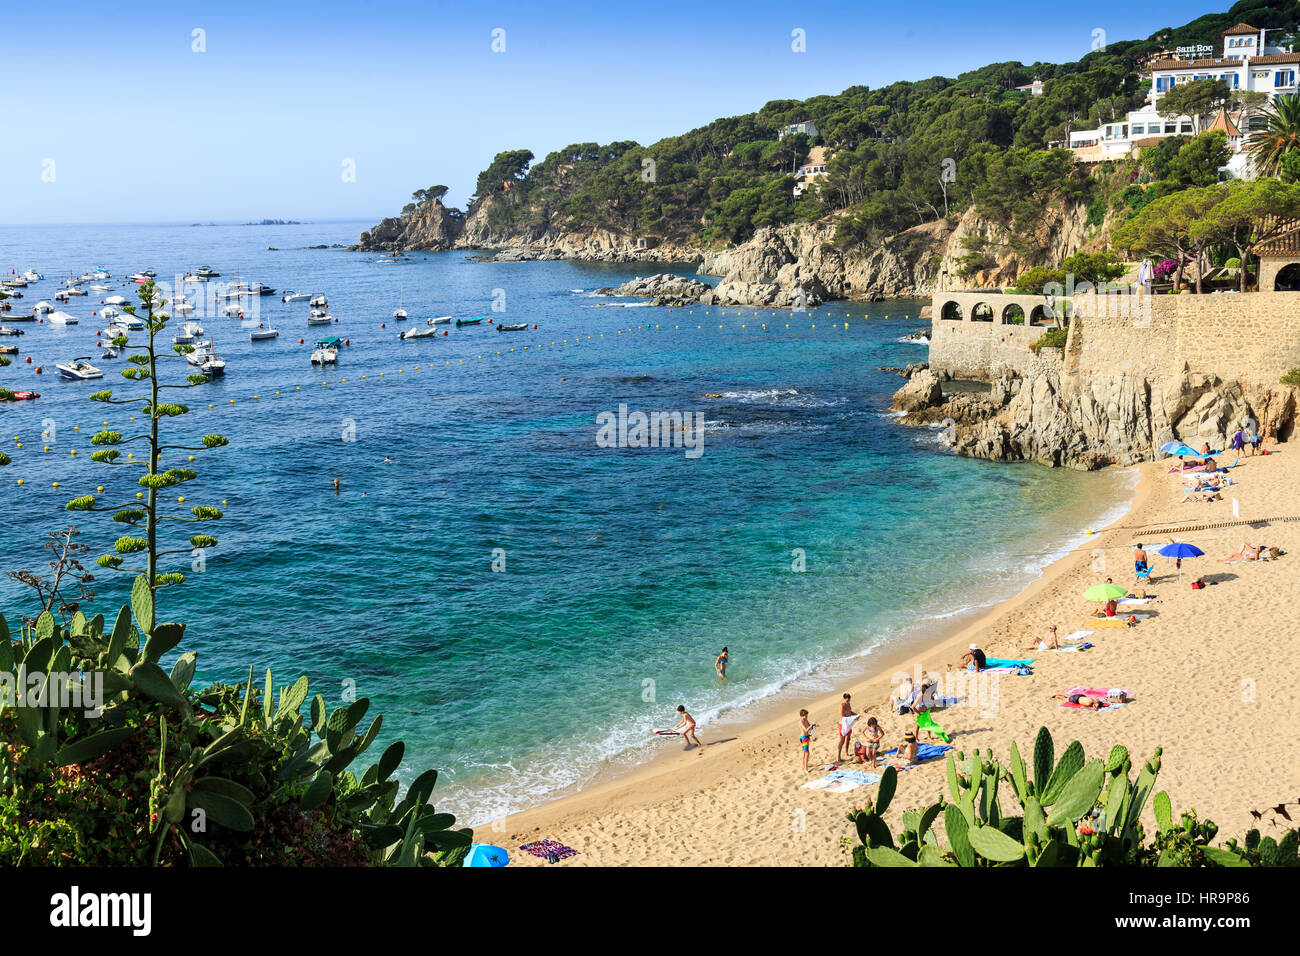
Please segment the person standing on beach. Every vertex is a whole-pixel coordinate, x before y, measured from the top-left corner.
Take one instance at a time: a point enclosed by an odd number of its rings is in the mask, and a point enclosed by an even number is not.
[[[845,758],[845,750],[851,756],[851,738],[852,728],[857,716],[852,709],[850,693],[844,693],[840,706],[839,737],[837,752],[837,762]]]
[[[1133,553],[1135,568],[1135,572],[1140,573],[1146,571],[1149,565],[1149,557],[1140,541],[1134,549]]]
[[[874,770],[878,765],[879,753],[879,747],[884,735],[883,729],[879,725],[875,717],[869,717],[867,721],[864,736],[866,742],[865,757],[869,759],[870,765]]]
[[[679,719],[673,730],[681,733],[682,737],[686,741],[688,750],[693,740],[696,747],[702,752],[703,746],[696,735],[696,721],[686,710],[684,705],[678,705],[677,709]]]
[[[715,671],[722,680],[726,681],[726,669],[729,659],[729,654],[728,647],[724,646],[715,661]]]
[[[799,727],[800,735],[799,739],[802,753],[802,768],[805,773],[809,772],[809,753],[811,734],[817,725],[809,722],[808,710],[802,708],[799,713]]]

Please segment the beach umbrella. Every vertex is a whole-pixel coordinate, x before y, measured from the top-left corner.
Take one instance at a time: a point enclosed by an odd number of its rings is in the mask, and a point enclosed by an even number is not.
[[[462,865],[466,867],[503,867],[508,865],[509,859],[507,851],[501,847],[482,843],[474,843],[471,847]]]
[[[1106,602],[1124,597],[1130,592],[1127,588],[1113,584],[1093,585],[1085,591],[1083,596],[1085,600],[1097,602]]]
[[[1202,550],[1191,544],[1179,542],[1171,542],[1158,549],[1157,553],[1165,557],[1180,559],[1204,555]],[[1179,566],[1179,579],[1181,584],[1182,570]]]
[[[1178,441],[1170,441],[1161,446],[1160,452],[1171,455],[1177,455],[1181,454],[1180,449],[1187,449],[1186,444]]]

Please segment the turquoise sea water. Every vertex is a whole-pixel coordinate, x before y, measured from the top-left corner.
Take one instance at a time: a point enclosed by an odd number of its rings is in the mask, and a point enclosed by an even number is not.
[[[262,298],[260,321],[281,331],[278,341],[251,343],[235,318],[197,316],[230,365],[223,381],[182,396],[196,411],[169,427],[185,435],[222,432],[232,446],[201,456],[185,504],[229,502],[204,568],[166,597],[165,618],[188,621],[185,648],[198,650],[201,678],[242,681],[250,663],[287,681],[304,672],[333,706],[354,691],[386,716],[381,741],[401,735],[408,745],[402,773],[443,769],[436,801],[473,822],[532,805],[655,752],[648,731],[670,725],[681,702],[707,727],[773,697],[818,687],[819,676],[925,634],[953,616],[1011,595],[1127,494],[1124,479],[970,461],[947,454],[933,432],[900,427],[886,412],[900,378],[879,368],[925,359],[925,347],[902,342],[922,303],[838,304],[805,314],[611,307],[588,293],[649,271],[648,267],[553,263],[477,264],[458,253],[419,255],[406,265],[379,263],[373,255],[303,247],[352,240],[364,223],[330,223],[289,227],[21,227],[0,229],[0,267],[45,273],[14,309],[51,297],[61,279],[103,265],[118,293],[127,273],[151,267],[164,279],[206,263],[231,278],[328,295],[337,326],[308,329],[306,304]],[[67,521],[61,504],[98,486],[135,491],[124,473],[90,463],[88,439],[104,420],[130,425],[85,397],[99,387],[129,389],[108,360],[103,384],[63,382],[51,374],[55,361],[97,354],[96,294],[61,306],[82,322],[64,329],[27,325],[16,365],[0,371],[0,385],[41,391],[39,401],[0,407],[0,445],[15,461],[0,473],[0,570],[40,565],[42,535]],[[628,409],[704,414],[704,451],[598,447],[596,415]],[[391,315],[400,298],[415,324],[438,314],[537,324],[539,330],[501,335],[487,325],[402,343]],[[312,370],[309,344],[322,333],[350,338],[336,370]],[[106,551],[121,529],[108,519],[79,517],[84,541]],[[105,573],[97,583],[106,617],[127,596],[127,580]],[[15,584],[0,580],[0,606],[12,621],[29,604]],[[722,645],[731,647],[730,682],[720,684],[711,666]],[[49,453],[40,432],[54,427]]]

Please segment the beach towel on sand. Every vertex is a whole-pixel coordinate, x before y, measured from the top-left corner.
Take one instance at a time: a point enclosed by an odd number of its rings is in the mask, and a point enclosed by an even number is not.
[[[1111,688],[1102,687],[1100,688],[1087,688],[1079,686],[1070,687],[1066,692],[1067,695],[1082,694],[1090,697],[1105,698],[1110,692]],[[1121,690],[1125,697],[1132,697],[1132,690],[1115,688]]]
[[[918,743],[917,762],[903,769],[908,770],[912,769],[924,761],[939,756],[948,751],[954,749],[953,745],[948,744],[942,745],[937,745],[926,743]],[[881,757],[898,754],[898,747],[881,753]]]
[[[1029,666],[1034,663],[1034,659],[1004,659],[991,657],[987,657],[985,670],[1005,668],[1015,668],[1025,666]]]
[[[1059,704],[1061,709],[1075,709],[1085,711],[1095,711],[1093,712],[1107,711],[1126,706],[1126,703],[1112,702],[1108,703],[1099,708],[1088,708],[1081,705],[1066,701]]]
[[[1057,652],[1076,652],[1088,649],[1094,646],[1085,639],[1093,634],[1093,630],[1080,629],[1059,640],[1060,647],[1051,649]],[[1039,650],[1048,650],[1049,648],[1046,641],[1040,641]]]
[[[866,786],[878,783],[881,778],[880,774],[841,768],[830,772],[819,779],[810,781],[804,784],[803,788],[838,793],[849,792],[861,786]]]
[[[578,855],[577,851],[552,839],[549,838],[519,846],[521,850],[537,857],[546,859],[552,863]]]

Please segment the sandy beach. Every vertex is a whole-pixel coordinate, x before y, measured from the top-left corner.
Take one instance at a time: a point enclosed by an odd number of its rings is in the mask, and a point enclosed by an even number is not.
[[[1285,444],[1276,454],[1243,458],[1220,502],[1185,502],[1184,475],[1169,473],[1169,462],[1145,463],[1129,513],[1095,536],[1095,543],[1054,563],[1020,595],[989,610],[970,626],[905,661],[867,673],[832,694],[791,708],[786,718],[719,737],[700,727],[704,751],[686,750],[611,782],[477,829],[477,838],[506,846],[518,865],[545,865],[517,847],[548,837],[580,852],[559,865],[844,865],[847,811],[874,795],[874,785],[839,794],[804,788],[835,760],[838,706],[843,691],[851,692],[856,712],[877,718],[885,731],[883,750],[898,745],[912,720],[892,712],[886,702],[901,675],[922,669],[952,681],[964,679],[956,664],[971,642],[993,657],[1035,659],[1032,676],[1006,675],[934,716],[958,750],[986,749],[1005,760],[1012,740],[1029,749],[1040,725],[1052,731],[1058,753],[1077,738],[1089,757],[1104,756],[1115,743],[1127,746],[1137,763],[1164,747],[1158,788],[1170,792],[1175,814],[1193,809],[1220,825],[1220,841],[1256,826],[1275,833],[1270,812],[1257,824],[1250,813],[1296,797],[1300,718],[1286,694],[1300,682],[1300,663],[1287,644],[1300,630],[1300,520],[1251,527],[1243,521],[1300,516],[1300,462]],[[1133,610],[1150,615],[1134,628],[1090,628],[1084,590],[1109,578],[1126,587],[1144,587],[1154,600]],[[896,833],[903,811],[947,795],[942,757],[903,773],[887,819]],[[1136,700],[1110,712],[1067,710],[1048,698],[1074,685],[1129,689]],[[1075,654],[1029,649],[1054,623],[1062,638],[1088,628],[1093,648]],[[801,770],[796,722],[798,706],[806,706],[816,724],[808,775]],[[1181,583],[1173,561],[1155,555],[1156,548],[1175,538],[1203,548],[1205,557],[1185,560]],[[1274,561],[1223,563],[1245,543],[1280,547],[1285,555]],[[1155,562],[1150,584],[1135,584],[1131,550],[1140,540]],[[1189,586],[1198,576],[1213,584],[1198,591]]]

